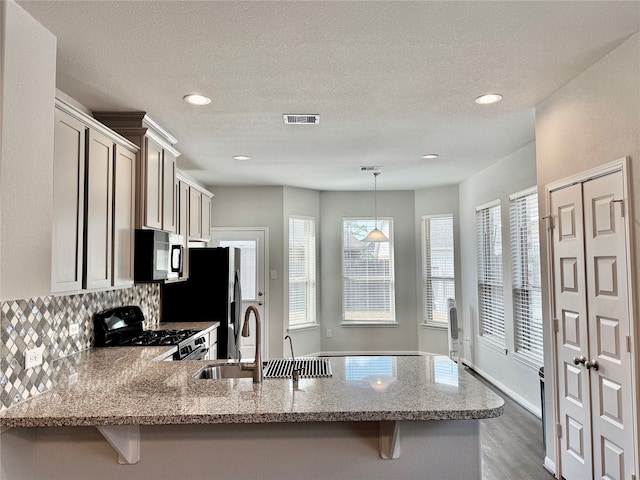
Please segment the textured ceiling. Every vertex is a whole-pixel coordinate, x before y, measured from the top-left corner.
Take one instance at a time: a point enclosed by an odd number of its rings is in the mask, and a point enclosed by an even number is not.
[[[456,183],[534,140],[534,107],[640,29],[640,1],[610,1],[416,2],[394,1],[383,2],[147,1],[47,1],[17,1],[58,38],[58,88],[93,110],[145,110],[179,139],[179,168],[207,185],[286,185],[324,190],[371,189],[372,175],[359,172],[359,165],[383,165],[379,189],[411,189]],[[320,124],[315,126],[283,124],[282,113],[320,113]],[[505,100],[493,106],[477,106],[473,98],[487,92],[502,92]],[[196,91],[214,99],[207,107],[194,107],[183,102],[182,96]],[[441,154],[437,160],[422,160],[421,155],[433,152]],[[252,159],[241,163],[231,158],[237,154],[249,155]]]

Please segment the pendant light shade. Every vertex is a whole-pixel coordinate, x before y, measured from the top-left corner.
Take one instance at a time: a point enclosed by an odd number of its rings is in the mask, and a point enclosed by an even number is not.
[[[363,240],[365,242],[388,242],[389,240],[387,236],[378,228],[377,213],[377,176],[382,172],[373,172],[374,178],[374,217],[375,221],[374,228]]]

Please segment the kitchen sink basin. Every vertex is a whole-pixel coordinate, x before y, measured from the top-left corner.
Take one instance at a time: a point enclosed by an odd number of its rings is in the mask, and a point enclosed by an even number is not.
[[[242,370],[239,363],[224,362],[222,363],[210,364],[200,369],[194,376],[195,379],[217,379],[240,378],[252,378],[253,374],[252,370]]]

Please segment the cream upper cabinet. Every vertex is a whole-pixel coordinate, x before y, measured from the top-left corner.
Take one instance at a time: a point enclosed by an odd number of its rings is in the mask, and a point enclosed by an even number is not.
[[[176,232],[175,190],[176,174],[176,158],[173,154],[151,139],[145,137],[146,149],[145,169],[143,173],[145,177],[144,188],[145,193],[144,198],[144,222],[142,226]]]
[[[113,141],[101,134],[90,130],[89,135],[86,169],[86,233],[85,288],[90,289],[111,286],[112,272],[112,247],[113,197]]]
[[[143,204],[144,216],[143,226],[160,229],[162,229],[163,223],[163,204],[162,197],[164,181],[163,176],[163,151],[162,147],[151,139],[145,138],[145,150],[146,154],[143,161],[144,167],[144,200]]]
[[[177,228],[176,195],[176,158],[181,154],[172,147],[177,141],[173,136],[144,112],[92,112],[95,118],[111,128],[131,142],[140,148],[140,159],[136,174],[138,178],[136,202],[136,227],[159,229],[175,233]]]
[[[178,173],[179,185],[179,196],[178,200],[179,220],[178,233],[184,235],[186,239],[193,241],[210,241],[211,219],[211,197],[214,195],[198,184],[197,186],[195,181],[185,178],[183,174]]]
[[[178,216],[177,233],[187,238],[188,237],[189,217],[189,202],[190,188],[188,184],[180,180],[177,187],[177,206]]]
[[[201,203],[202,203],[201,214],[201,226],[202,224],[201,233],[201,238],[204,240],[209,241],[211,237],[211,198],[207,194],[203,193]]]
[[[162,206],[163,216],[162,229],[173,232],[177,232],[176,191],[176,157],[172,155],[170,151],[163,151],[163,169],[162,180],[163,178]]]
[[[198,190],[190,186],[189,216],[189,237],[195,239],[201,238],[202,234],[202,193]]]
[[[183,272],[182,279],[187,279],[189,276],[189,267],[188,250],[187,246],[188,242],[189,212],[189,200],[190,188],[188,184],[183,181],[179,180],[176,187],[177,194],[176,192],[177,229],[177,233],[183,236],[184,246],[185,247],[183,261]]]
[[[135,197],[137,158],[137,147],[98,122],[82,111],[60,99],[56,99],[55,134],[52,259],[52,293],[79,292],[85,289],[103,289],[115,286],[133,285],[134,202]]]
[[[52,255],[52,293],[75,291],[82,289],[83,260],[84,204],[84,195],[85,139],[87,129],[86,125],[56,107],[55,114],[55,137],[53,178],[53,222]]]
[[[135,212],[134,207],[135,203],[136,157],[135,153],[119,145],[115,145],[114,162],[113,235],[113,272],[112,285],[117,286],[129,286],[134,284],[134,246]]]

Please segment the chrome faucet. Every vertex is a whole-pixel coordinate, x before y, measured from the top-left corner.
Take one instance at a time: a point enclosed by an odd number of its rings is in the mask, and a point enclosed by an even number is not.
[[[261,324],[259,312],[255,306],[251,305],[246,309],[243,326],[241,334],[244,338],[250,336],[249,325],[249,321],[250,313],[253,312],[255,317],[256,328],[255,339],[255,352],[254,363],[249,363],[248,365],[240,364],[242,370],[253,370],[253,383],[261,383],[263,378],[262,360],[261,351]]]

